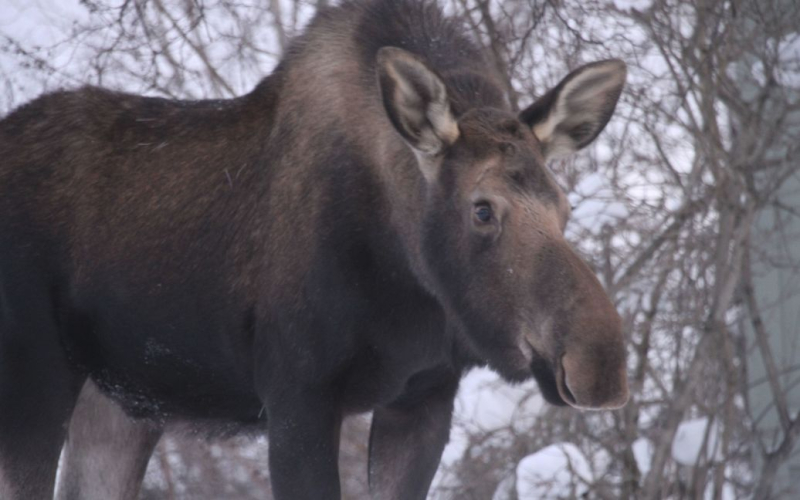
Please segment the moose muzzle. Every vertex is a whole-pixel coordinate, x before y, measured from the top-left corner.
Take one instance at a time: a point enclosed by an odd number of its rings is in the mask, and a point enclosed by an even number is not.
[[[567,351],[556,364],[556,381],[559,394],[568,405],[583,409],[616,409],[625,405],[629,396],[627,381],[624,345],[620,342],[613,342],[575,346]]]

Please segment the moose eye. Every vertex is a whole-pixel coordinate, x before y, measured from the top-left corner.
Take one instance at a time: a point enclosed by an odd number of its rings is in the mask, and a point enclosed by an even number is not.
[[[491,206],[487,203],[479,203],[475,205],[474,213],[477,220],[481,223],[487,223],[491,221],[493,216]]]

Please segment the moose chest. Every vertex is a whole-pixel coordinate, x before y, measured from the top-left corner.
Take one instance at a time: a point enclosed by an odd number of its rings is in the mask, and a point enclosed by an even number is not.
[[[264,384],[282,387],[293,384],[297,387],[322,387],[339,398],[337,404],[346,413],[363,412],[394,401],[407,391],[409,381],[417,375],[437,367],[450,364],[451,341],[445,334],[445,319],[440,307],[432,298],[389,283],[376,284],[374,280],[358,280],[359,273],[349,273],[343,278],[340,271],[327,268],[322,275],[323,279],[306,294],[299,312],[287,312],[281,307],[276,319],[266,324],[258,340],[264,343],[262,362],[269,368]]]
[[[78,289],[78,311],[67,315],[68,332],[64,340],[77,364],[88,369],[102,388],[135,415],[162,418],[218,419],[248,422],[262,419],[262,393],[281,394],[325,384],[325,390],[337,396],[337,404],[344,413],[364,412],[399,399],[408,389],[412,377],[448,363],[443,314],[433,300],[389,290],[379,293],[368,287],[344,287],[335,292],[306,294],[300,308],[273,307],[267,320],[237,297],[213,291],[226,289],[210,278],[197,277],[180,285],[154,282],[145,287],[123,280]]]

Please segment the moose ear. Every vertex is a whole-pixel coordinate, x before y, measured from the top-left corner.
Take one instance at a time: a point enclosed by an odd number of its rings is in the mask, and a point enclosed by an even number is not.
[[[626,64],[620,60],[614,59],[587,64],[572,72],[557,85],[520,114],[520,120],[530,126],[542,145],[545,159],[564,157],[586,146],[597,137],[612,116],[626,79]]]
[[[457,140],[459,136],[459,130],[451,109],[445,85],[438,75],[419,57],[407,51],[393,47],[382,47],[377,54],[377,68],[380,90],[384,106],[392,123],[408,144],[418,152],[430,156],[436,156]]]

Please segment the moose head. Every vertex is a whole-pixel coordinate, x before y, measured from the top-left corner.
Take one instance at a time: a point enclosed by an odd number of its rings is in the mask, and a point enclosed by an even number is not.
[[[449,319],[471,350],[509,380],[520,380],[534,376],[548,402],[582,408],[618,408],[628,399],[625,350],[620,316],[593,272],[566,241],[563,232],[571,211],[565,195],[545,166],[550,159],[567,157],[592,142],[606,125],[612,115],[626,79],[626,67],[620,60],[607,60],[586,65],[570,73],[559,84],[518,115],[496,107],[475,107],[455,116],[446,83],[422,58],[399,48],[385,47],[378,52],[377,63],[381,96],[388,118],[413,152],[425,183],[425,203],[419,229],[425,268]]]

